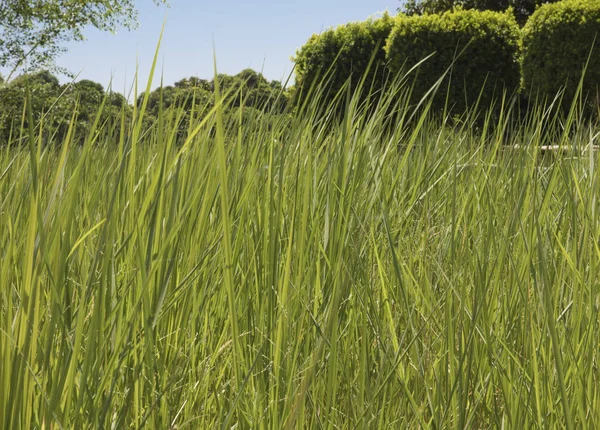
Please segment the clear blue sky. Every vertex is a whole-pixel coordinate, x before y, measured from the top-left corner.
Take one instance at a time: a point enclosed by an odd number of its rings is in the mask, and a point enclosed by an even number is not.
[[[165,84],[170,84],[184,77],[195,76],[211,78],[213,71],[213,38],[216,49],[218,70],[222,73],[234,74],[247,67],[262,71],[268,79],[282,79],[290,73],[292,66],[290,58],[295,52],[311,35],[329,27],[352,21],[363,20],[379,12],[388,11],[394,15],[401,2],[397,0],[279,0],[170,0],[170,8],[158,7],[150,0],[137,0],[140,26],[137,30],[129,32],[123,29],[116,35],[91,29],[86,32],[87,42],[69,44],[67,53],[58,58],[57,63],[74,73],[81,72],[79,79],[91,79],[106,86],[113,75],[113,90],[122,91],[131,84],[135,71],[137,57],[140,65],[140,84],[145,85],[162,25],[166,17],[165,32],[161,48],[155,85],[159,84],[162,74]]]

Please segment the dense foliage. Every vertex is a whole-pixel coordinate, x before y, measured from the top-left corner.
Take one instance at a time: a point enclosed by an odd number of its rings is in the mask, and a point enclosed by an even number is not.
[[[246,69],[235,75],[219,74],[218,78],[221,90],[229,107],[244,107],[277,113],[283,113],[287,107],[289,97],[279,81],[268,81],[262,74],[251,69]],[[148,106],[148,115],[157,118],[161,102],[163,110],[173,106],[181,107],[190,112],[193,106],[197,113],[199,110],[205,112],[214,105],[214,80],[206,80],[195,77],[190,77],[179,80],[173,85],[166,86],[156,89],[149,95]],[[138,96],[138,104],[143,100],[144,94]]]
[[[100,106],[104,104],[99,120],[101,124],[107,122],[115,125],[120,122],[121,113],[127,113],[129,108],[122,94],[111,92],[106,93],[102,85],[88,80],[83,80],[70,84],[60,85],[57,77],[46,71],[23,75],[11,81],[7,85],[0,87],[0,145],[17,141],[20,137],[18,132],[22,123],[27,130],[29,122],[26,106],[26,100],[30,99],[32,118],[36,124],[43,120],[45,136],[47,142],[64,140],[65,136],[74,113],[75,117],[73,136],[74,140],[80,140],[88,134],[90,128],[96,119]]]
[[[438,14],[458,8],[467,9],[473,9],[483,11],[487,10],[500,12],[511,9],[517,21],[520,25],[524,25],[529,17],[535,12],[536,8],[543,4],[556,2],[560,0],[407,0],[401,9],[404,12],[409,15]]]
[[[381,88],[387,76],[385,65],[385,43],[390,33],[394,20],[386,13],[382,17],[361,22],[355,22],[329,29],[320,34],[315,34],[297,51],[294,59],[296,66],[295,71],[298,103],[302,103],[310,93],[313,86],[322,86],[322,91],[313,91],[322,99],[323,105],[333,100],[350,78],[350,89],[355,90],[361,78],[366,75],[365,86],[375,92]]]
[[[488,108],[505,90],[510,94],[517,92],[520,86],[520,41],[519,28],[511,14],[486,11],[461,10],[438,15],[411,16],[401,15],[397,17],[386,47],[389,68],[395,73],[406,71],[427,57],[431,56],[419,65],[415,73],[413,100],[418,101],[429,91],[450,67],[450,71],[440,86],[434,104],[437,109],[443,109],[448,101],[448,107],[458,112],[464,111],[478,102],[484,108]]]
[[[570,106],[582,77],[582,73],[585,67],[585,74],[581,95],[598,105],[600,80],[600,2],[593,0],[564,0],[559,3],[543,6],[533,15],[524,28],[524,48],[523,71],[526,93],[533,95],[553,99],[561,88],[565,89],[564,97],[565,105]]]
[[[25,107],[28,90],[34,122],[39,122],[43,117],[45,124],[44,129],[48,140],[60,140],[64,138],[70,124],[74,106],[77,106],[74,139],[80,142],[95,121],[97,114],[101,112],[99,123],[109,122],[114,127],[120,127],[123,114],[126,124],[130,122],[132,111],[124,96],[119,93],[105,91],[101,84],[87,80],[61,85],[56,77],[47,71],[19,76],[0,88],[0,145],[20,138],[15,133],[19,130],[22,122],[27,130],[28,122]],[[219,75],[219,82],[227,107],[225,115],[237,118],[243,118],[253,115],[252,111],[267,112],[272,115],[280,115],[286,111],[289,97],[288,93],[279,81],[269,81],[261,74],[249,68],[233,76],[223,74]],[[204,117],[214,106],[214,82],[190,76],[177,82],[172,86],[165,86],[152,91],[148,97],[147,107],[143,120],[146,128],[154,124],[162,111],[172,110],[179,123],[181,136],[195,119]],[[139,108],[145,95],[141,94],[137,101]]]

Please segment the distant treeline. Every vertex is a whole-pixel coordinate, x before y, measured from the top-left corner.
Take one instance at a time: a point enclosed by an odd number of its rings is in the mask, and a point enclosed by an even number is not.
[[[60,85],[58,78],[47,70],[20,76],[9,82],[0,86],[0,145],[18,141],[23,138],[22,134],[28,134],[29,120],[29,111],[26,107],[26,100],[30,100],[34,125],[42,121],[46,141],[63,141],[70,127],[73,138],[80,141],[89,136],[90,131],[96,121],[102,130],[111,130],[124,124],[130,125],[134,107],[121,93],[106,90],[101,84],[88,80],[84,80]],[[234,116],[243,118],[256,112],[282,114],[288,107],[289,95],[280,82],[267,80],[262,74],[247,68],[235,76],[223,74],[218,75],[226,118]],[[149,94],[143,120],[148,125],[152,125],[158,117],[161,110],[178,109],[181,114],[179,120],[182,131],[188,126],[191,114],[198,118],[207,113],[215,106],[215,80],[207,80],[196,77],[188,77],[168,86],[156,89]],[[146,94],[142,93],[136,99],[138,109],[142,104]]]

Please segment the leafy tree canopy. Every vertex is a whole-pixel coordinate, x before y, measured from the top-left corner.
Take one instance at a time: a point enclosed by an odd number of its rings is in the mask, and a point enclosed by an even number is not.
[[[44,70],[20,75],[0,87],[0,146],[19,140],[18,134],[22,124],[27,125],[27,117],[23,115],[26,100],[29,95],[34,122],[44,118],[44,130],[48,133],[47,139],[60,140],[64,137],[75,111],[76,127],[75,140],[80,141],[86,134],[97,117],[101,105],[100,123],[118,126],[123,113],[127,124],[131,119],[132,107],[122,94],[105,89],[100,83],[85,79],[61,85],[57,77],[49,71]],[[225,105],[226,117],[238,121],[240,117],[249,118],[253,115],[268,114],[275,117],[284,113],[288,103],[289,95],[280,82],[267,80],[262,74],[248,68],[235,75],[218,75],[222,93],[226,96]],[[206,114],[214,105],[214,81],[192,76],[150,92],[144,119],[149,126],[160,117],[159,112],[171,108],[171,113],[180,118],[180,137],[184,136],[189,125]],[[138,105],[143,99],[143,93],[137,100]]]
[[[403,7],[398,10],[409,15],[438,14],[457,8],[481,10],[502,11],[512,8],[517,21],[522,27],[537,7],[543,4],[556,2],[560,0],[407,0]]]
[[[260,73],[251,69],[245,69],[236,75],[218,74],[219,82],[222,92],[226,97],[225,105],[233,108],[242,106],[255,108],[261,110],[275,111],[280,113],[285,110],[288,100],[288,94],[283,91],[281,81],[269,81]],[[166,109],[172,106],[184,107],[186,111],[190,110],[195,103],[195,110],[205,110],[214,105],[214,82],[192,76],[175,82],[173,86],[166,86],[152,91],[149,96],[147,110],[150,115],[156,117],[162,99],[162,108]],[[142,93],[138,98],[138,105],[143,99],[144,95]]]
[[[119,28],[135,29],[137,22],[137,11],[133,0],[0,0],[0,67],[9,68],[8,81],[15,71],[27,64],[29,70],[51,65],[55,57],[64,50],[64,43],[70,41],[84,41],[83,28],[90,26],[106,31],[114,32]],[[152,0],[158,4],[168,0]]]
[[[60,84],[58,78],[46,70],[19,76],[0,88],[0,147],[8,142],[17,139],[22,120],[26,125],[27,119],[23,114],[28,91],[34,120],[36,124],[43,117],[45,130],[59,140],[64,137],[76,107],[76,139],[82,138],[88,131],[90,126],[95,119],[99,108],[106,98],[101,118],[102,123],[110,122],[119,123],[122,110],[129,115],[130,109],[123,94],[106,91],[102,85],[90,80],[81,80],[74,83]]]

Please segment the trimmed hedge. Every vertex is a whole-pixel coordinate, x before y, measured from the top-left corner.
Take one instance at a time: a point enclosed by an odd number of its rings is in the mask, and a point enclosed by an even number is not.
[[[393,24],[393,19],[386,13],[381,18],[351,23],[327,30],[320,34],[314,34],[296,53],[294,60],[295,64],[297,95],[301,93],[306,96],[312,85],[318,86],[327,82],[321,89],[322,102],[326,103],[332,100],[345,83],[351,76],[352,90],[356,88],[359,81],[368,70],[366,85],[374,84],[374,91],[380,89],[385,79],[387,70],[384,66],[386,56],[384,48]],[[377,48],[373,63],[368,69],[372,56]],[[296,103],[301,101],[296,96]]]
[[[465,51],[457,58],[450,73],[440,87],[434,99],[434,109],[444,109],[447,94],[449,106],[455,112],[463,112],[473,105],[481,94],[480,106],[486,109],[505,89],[511,94],[519,90],[521,81],[520,60],[521,53],[520,30],[511,10],[501,13],[488,11],[459,10],[436,15],[412,16],[398,15],[386,47],[389,68],[395,73],[409,69],[431,54],[435,53],[417,68],[413,99],[417,102],[433,86],[451,65],[456,55],[466,47]],[[450,86],[447,79],[451,79]]]
[[[530,18],[523,30],[523,38],[525,49],[523,63],[523,72],[526,94],[537,95],[553,99],[561,88],[565,88],[564,101],[566,105],[570,105],[573,99],[580,81],[583,69],[590,56],[590,60],[584,80],[583,95],[598,101],[598,88],[600,84],[600,0],[567,0],[542,6]],[[595,44],[592,52],[594,40]]]

